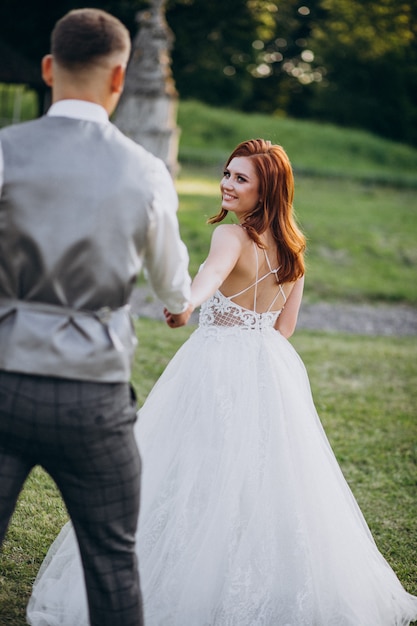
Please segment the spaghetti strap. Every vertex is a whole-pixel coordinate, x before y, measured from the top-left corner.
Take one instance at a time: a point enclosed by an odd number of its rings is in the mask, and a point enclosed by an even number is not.
[[[281,266],[280,266],[275,269],[272,268],[269,258],[265,249],[264,250],[264,254],[269,270],[266,274],[259,278],[259,262],[256,243],[253,240],[253,248],[255,253],[256,275],[256,279],[252,284],[235,294],[228,297],[229,301],[247,292],[252,288],[254,288],[254,297],[253,310],[256,311],[258,284],[272,274],[274,274],[278,285],[278,291],[267,310],[267,312],[271,311],[272,307],[280,295],[282,295],[285,305],[287,299],[284,291],[279,281],[278,273]]]
[[[278,291],[267,310],[269,312],[279,296],[280,295],[282,295],[284,302],[283,306],[285,306],[287,299],[287,298],[280,282],[279,283],[279,278],[278,273],[281,266],[277,267],[276,269],[272,269],[272,267],[269,258],[265,249],[264,248],[264,253],[270,272],[274,274],[279,287]]]
[[[279,296],[280,295],[282,295],[284,301],[282,309],[285,305],[287,300],[287,298],[281,284],[279,284],[279,288],[277,293],[267,310],[267,312],[270,312],[272,308]]]

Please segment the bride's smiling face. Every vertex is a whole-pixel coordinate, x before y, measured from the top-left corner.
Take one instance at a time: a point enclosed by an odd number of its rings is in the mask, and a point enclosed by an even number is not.
[[[259,201],[259,179],[249,157],[235,157],[230,162],[225,170],[220,184],[220,188],[222,195],[222,209],[234,212],[241,223],[244,220],[245,216],[251,213],[257,205]]]

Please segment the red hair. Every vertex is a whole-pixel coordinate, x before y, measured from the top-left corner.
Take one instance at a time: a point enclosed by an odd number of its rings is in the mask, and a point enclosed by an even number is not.
[[[245,219],[242,225],[246,228],[248,234],[260,248],[266,248],[259,236],[269,228],[276,242],[278,261],[280,268],[279,277],[281,283],[295,281],[305,274],[304,253],[306,246],[305,238],[296,223],[293,207],[294,187],[294,181],[292,169],[289,159],[284,149],[279,145],[274,145],[269,141],[261,139],[254,139],[240,143],[231,154],[226,164],[226,168],[234,157],[246,157],[250,158],[259,179],[259,191],[261,200],[251,213]],[[227,216],[228,211],[222,208],[219,213],[208,220],[209,223],[219,223]]]

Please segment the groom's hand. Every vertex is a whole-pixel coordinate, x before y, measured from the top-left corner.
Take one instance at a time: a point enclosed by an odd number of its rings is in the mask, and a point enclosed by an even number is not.
[[[180,327],[186,325],[195,307],[190,303],[188,307],[184,312],[177,314],[170,313],[165,307],[164,314],[166,322],[170,328],[175,328]]]

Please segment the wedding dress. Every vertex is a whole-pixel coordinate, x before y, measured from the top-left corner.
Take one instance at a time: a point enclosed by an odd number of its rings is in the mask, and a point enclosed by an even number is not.
[[[139,413],[136,434],[143,461],[142,491],[137,542],[146,626],[404,626],[417,617],[417,598],[407,593],[378,550],[360,510],[340,470],[317,415],[304,366],[291,344],[273,327],[280,311],[255,312],[241,307],[219,291],[201,307],[199,326],[170,362]],[[88,626],[87,607],[81,565],[72,526],[68,522],[50,549],[36,579],[28,608],[28,621],[33,626]]]

